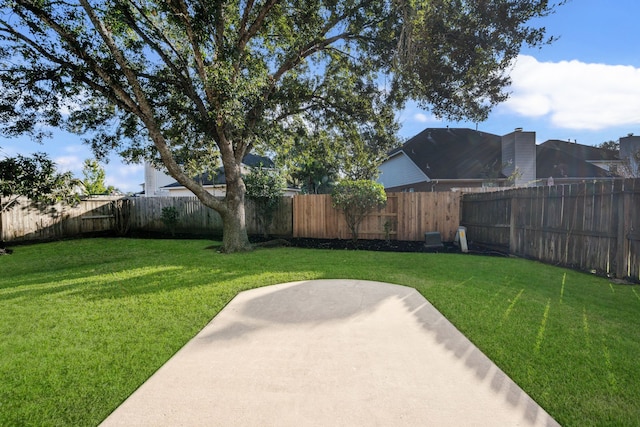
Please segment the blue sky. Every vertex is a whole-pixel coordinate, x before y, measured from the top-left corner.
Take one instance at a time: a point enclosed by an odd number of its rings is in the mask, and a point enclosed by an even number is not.
[[[630,133],[640,134],[640,28],[637,23],[640,12],[640,0],[570,0],[552,15],[541,20],[537,24],[546,27],[549,35],[560,37],[554,44],[538,49],[524,49],[511,72],[512,83],[510,99],[494,109],[487,121],[481,123],[449,122],[436,119],[429,112],[410,106],[398,114],[401,125],[401,137],[408,138],[428,127],[465,127],[502,135],[521,127],[528,131],[535,131],[538,144],[550,139],[574,140],[581,144],[594,145],[610,140],[615,140]],[[25,139],[0,139],[1,155],[29,154],[38,151],[48,152],[61,169],[70,170],[81,177],[82,161],[93,156],[78,136],[56,132],[55,137],[39,145]],[[115,156],[105,167],[107,185],[113,185],[124,191],[139,191],[144,180],[142,165],[125,165]]]
[[[552,35],[559,37],[556,42],[540,49],[524,49],[511,73],[512,81],[511,98],[494,109],[488,120],[477,125],[478,130],[502,135],[518,127],[536,132],[537,141],[541,143],[549,139],[577,140],[580,144],[595,145],[608,140],[615,140],[630,133],[640,134],[640,28],[636,25],[640,11],[640,3],[636,0],[571,0],[566,4],[558,8],[556,13],[538,21]],[[425,127],[443,126],[476,128],[476,123],[455,123],[439,121],[423,111],[408,109],[400,115],[403,135],[411,136]]]

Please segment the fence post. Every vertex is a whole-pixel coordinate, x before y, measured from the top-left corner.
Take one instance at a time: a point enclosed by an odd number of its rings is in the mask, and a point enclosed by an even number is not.
[[[629,227],[631,223],[630,212],[631,203],[629,199],[632,195],[627,188],[631,183],[631,180],[624,179],[621,183],[619,190],[615,192],[618,198],[617,205],[617,210],[618,216],[617,220],[616,263],[616,269],[615,273],[617,278],[624,278],[629,276],[629,264],[628,255],[630,249],[628,235],[630,231]]]
[[[517,190],[507,191],[510,197],[509,210],[510,208],[509,225],[510,229],[509,238],[509,254],[516,254],[517,242],[516,224],[517,202],[517,198],[515,197]]]

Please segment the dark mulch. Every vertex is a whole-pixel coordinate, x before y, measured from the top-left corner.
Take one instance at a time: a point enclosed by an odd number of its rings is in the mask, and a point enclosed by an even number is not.
[[[442,246],[427,246],[424,242],[418,241],[378,240],[359,240],[355,241],[348,239],[344,240],[338,239],[289,238],[283,239],[271,240],[256,236],[253,236],[250,241],[260,247],[281,246],[288,246],[311,249],[348,250],[357,250],[376,251],[399,252],[440,253],[460,253],[461,251],[458,245],[448,242],[444,242]],[[470,244],[469,247],[469,253],[474,254],[500,256],[507,256],[504,253]]]
[[[294,247],[312,249],[349,250],[432,253],[461,253],[459,246],[451,242],[445,242],[440,246],[427,246],[423,241],[373,240],[362,239],[355,241],[348,239],[281,238],[257,236],[250,236],[251,243],[258,248],[263,248],[287,246]],[[155,233],[147,232],[128,235],[129,237],[167,239],[181,239],[212,238],[212,236],[185,234],[179,234],[171,235],[167,233]],[[508,256],[505,252],[476,245],[470,241],[468,254],[496,256]],[[11,254],[13,250],[5,247],[4,242],[0,241],[0,255]],[[37,243],[38,242],[13,242],[12,246]],[[206,249],[220,249],[220,244],[212,246]],[[104,233],[94,237],[107,237]]]

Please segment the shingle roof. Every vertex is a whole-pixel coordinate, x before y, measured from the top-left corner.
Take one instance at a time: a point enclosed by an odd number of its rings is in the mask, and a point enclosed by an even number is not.
[[[194,180],[204,186],[215,185],[226,185],[226,180],[224,172],[224,168],[221,167],[212,173],[203,173],[193,177]],[[243,162],[244,165],[250,167],[255,167],[262,166],[266,168],[272,168],[275,166],[272,160],[267,157],[257,155],[250,153],[244,157]],[[175,182],[163,187],[164,188],[176,188],[183,187],[183,185],[177,182]]]
[[[404,145],[390,152],[389,157],[402,151],[431,179],[479,179],[505,177],[501,172],[503,166],[501,136],[465,128],[428,128],[407,141]],[[566,177],[584,178],[613,176],[609,172],[588,162],[591,161],[618,161],[616,154],[604,149],[558,140],[550,140],[536,147],[536,174],[538,178],[557,177]]]
[[[552,177],[557,178],[561,177],[582,178],[610,177],[612,174],[605,170],[588,162],[584,159],[575,157],[569,153],[570,150],[555,149],[553,144],[545,143],[537,146],[536,163],[536,174],[538,178],[543,178]],[[574,150],[573,152],[579,155],[584,154],[589,152],[589,150]],[[602,158],[598,159],[588,159],[591,160],[607,160]]]
[[[275,165],[273,161],[270,158],[249,153],[243,159],[243,164],[249,167],[256,167],[261,166],[267,168],[273,168]]]
[[[505,177],[501,173],[501,137],[496,135],[465,128],[428,128],[410,139],[402,146],[390,152],[390,156],[402,150],[430,179],[479,179],[495,177]]]
[[[539,145],[548,148],[552,148],[563,152],[577,159],[584,161],[596,161],[601,160],[605,161],[610,160],[618,160],[619,158],[616,154],[609,150],[603,149],[593,146],[584,145],[561,140],[549,140]]]

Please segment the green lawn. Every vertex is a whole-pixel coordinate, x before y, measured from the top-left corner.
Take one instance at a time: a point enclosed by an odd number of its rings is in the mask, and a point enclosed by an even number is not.
[[[223,255],[207,248],[217,242],[192,240],[87,239],[15,247],[15,254],[0,258],[0,425],[96,425],[190,339],[238,292],[259,286],[306,279],[331,278],[354,278],[382,281],[415,287],[554,417],[565,426],[640,425],[640,287],[610,284],[609,280],[524,260],[448,254],[399,254],[378,252],[306,250],[290,248],[262,249],[246,254]]]

